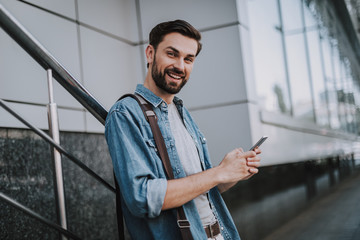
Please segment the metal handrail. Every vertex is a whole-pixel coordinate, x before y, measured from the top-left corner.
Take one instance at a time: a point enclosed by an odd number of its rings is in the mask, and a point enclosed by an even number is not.
[[[104,186],[110,190],[115,193],[115,188],[110,184],[98,175],[74,156],[63,148],[62,146],[57,143],[48,135],[44,132],[27,121],[18,114],[12,109],[1,99],[0,100],[0,106],[2,107],[11,114],[37,134],[47,142],[57,149],[60,152],[70,159],[73,162],[86,172],[93,177],[99,182],[103,184]]]
[[[47,104],[35,102],[23,101],[19,100],[9,99],[2,98],[3,101],[10,103],[20,104],[25,105],[35,106],[42,107],[46,107],[49,105]],[[85,112],[86,110],[86,109],[79,107],[70,107],[62,105],[57,105],[57,108],[60,109],[74,111],[81,111]]]
[[[24,212],[28,215],[35,218],[43,223],[67,236],[73,238],[71,239],[81,240],[81,238],[76,235],[72,232],[68,230],[63,228],[57,224],[56,224],[49,220],[41,216],[35,212],[25,206],[10,198],[1,192],[0,193],[0,200],[1,198],[4,202],[5,201],[14,207]]]
[[[51,69],[54,78],[86,109],[97,119],[104,125],[106,117],[108,113],[105,109],[80,83],[51,55],[22,25],[0,4],[0,27],[11,37],[36,61],[46,70]],[[68,152],[53,139],[43,131],[29,123],[13,110],[0,98],[0,105],[11,114],[27,126],[51,145],[58,151],[63,154],[82,169],[93,177],[107,188],[113,192],[116,192],[115,188],[110,184],[94,172],[74,156]],[[0,199],[4,200],[16,208],[46,224],[62,233],[62,237],[67,236],[76,239],[80,239],[79,237],[66,229],[66,223],[65,228],[44,218],[30,209],[11,198],[0,192]]]
[[[0,26],[31,56],[46,70],[51,69],[54,75],[54,78],[71,94],[93,115],[103,124],[104,124],[108,112],[104,108],[67,70],[34,38],[4,7],[0,3]],[[45,133],[29,123],[12,110],[4,101],[0,99],[0,105],[4,107],[8,111],[26,125],[34,131],[45,140],[66,156],[76,164],[112,191],[115,192],[115,188],[108,183],[89,168],[75,157],[64,149]]]
[[[108,113],[102,105],[76,80],[45,48],[0,4],[0,25],[7,34],[11,37],[36,61],[46,70],[48,69],[52,69],[54,77],[56,80],[96,118],[103,124],[105,124],[105,120]]]

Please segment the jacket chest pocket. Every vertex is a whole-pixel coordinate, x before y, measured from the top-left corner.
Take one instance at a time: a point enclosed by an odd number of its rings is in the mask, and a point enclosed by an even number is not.
[[[154,139],[145,139],[145,141],[151,154],[153,159],[152,161],[153,163],[156,167],[158,171],[158,172],[162,173],[161,177],[162,177],[166,176],[159,150]],[[174,157],[176,149],[175,148],[175,143],[172,141],[166,141],[164,140],[166,148],[165,150],[171,162]],[[173,168],[173,172],[175,176],[179,173],[178,168],[171,167]],[[174,163],[170,165],[174,166]]]

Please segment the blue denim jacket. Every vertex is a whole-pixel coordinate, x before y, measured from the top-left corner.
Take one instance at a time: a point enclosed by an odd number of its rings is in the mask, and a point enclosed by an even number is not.
[[[138,103],[133,98],[126,98],[116,103],[110,110],[105,125],[105,134],[113,164],[115,175],[118,180],[122,197],[122,207],[126,225],[130,234],[133,239],[182,239],[176,220],[176,209],[161,211],[167,187],[166,175],[161,160],[158,155],[150,125],[146,120]],[[151,103],[158,118],[158,123],[166,145],[175,178],[181,178],[186,176],[179,159],[175,146],[174,138],[171,132],[167,112],[167,105],[164,101],[142,85],[138,85],[135,92],[139,94]],[[240,239],[239,235],[228,210],[217,188],[209,190],[209,200],[215,215],[221,225],[221,232],[225,239]],[[211,165],[206,140],[191,117],[188,111],[184,108],[180,99],[175,97],[174,102],[177,107],[187,129],[194,140],[198,150],[203,169],[210,169]],[[184,205],[184,211],[191,225],[191,231],[194,239],[207,239],[197,210],[193,200]]]

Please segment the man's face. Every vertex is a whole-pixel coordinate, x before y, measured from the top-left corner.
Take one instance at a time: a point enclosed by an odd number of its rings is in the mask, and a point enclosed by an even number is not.
[[[152,77],[157,87],[170,94],[174,94],[178,93],[181,89],[187,82],[190,76],[195,58],[196,53],[198,45],[196,40],[190,38],[182,35],[178,33],[170,33],[165,36],[162,42],[160,42],[155,52],[151,70]]]

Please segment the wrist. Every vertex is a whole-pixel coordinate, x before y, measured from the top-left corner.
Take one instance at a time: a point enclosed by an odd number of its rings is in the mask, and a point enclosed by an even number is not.
[[[215,182],[216,186],[220,184],[222,184],[226,182],[225,178],[223,174],[223,170],[221,166],[220,165],[215,167],[214,167],[210,170],[213,170],[213,179]]]

